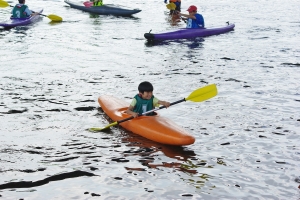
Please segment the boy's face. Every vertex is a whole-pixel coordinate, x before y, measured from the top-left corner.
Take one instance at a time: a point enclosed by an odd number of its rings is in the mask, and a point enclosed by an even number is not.
[[[144,99],[149,99],[147,100],[151,99],[151,98],[153,94],[153,92],[151,91],[144,91],[144,93],[141,93],[141,97]]]

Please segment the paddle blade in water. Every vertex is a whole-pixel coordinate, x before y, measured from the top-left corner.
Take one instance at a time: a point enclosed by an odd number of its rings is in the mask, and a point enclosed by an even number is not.
[[[98,131],[102,131],[108,129],[112,126],[114,126],[118,124],[118,122],[114,122],[102,128],[95,127],[93,128],[89,128],[89,131],[98,132]]]
[[[215,84],[211,84],[211,85],[206,86],[202,88],[200,88],[191,93],[185,100],[187,100],[195,102],[201,102],[209,99],[217,95],[217,88]]]
[[[10,5],[5,1],[0,0],[0,7],[5,8],[5,7],[9,7]]]
[[[46,16],[53,21],[57,22],[61,22],[63,19],[59,16],[52,14]]]

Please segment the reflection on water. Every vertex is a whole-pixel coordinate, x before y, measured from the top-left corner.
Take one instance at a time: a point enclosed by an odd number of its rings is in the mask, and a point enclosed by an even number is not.
[[[295,2],[283,5],[281,1],[201,2],[201,11],[209,27],[218,26],[226,21],[235,22],[236,30],[227,34],[190,40],[177,40],[148,43],[143,35],[152,29],[154,33],[173,31],[186,26],[183,22],[173,25],[166,16],[165,4],[132,0],[118,2],[121,6],[140,7],[143,11],[131,17],[99,16],[71,9],[60,1],[50,1],[51,9],[48,13],[55,13],[63,18],[64,22],[52,23],[46,17],[31,26],[0,30],[0,121],[0,196],[4,199],[88,199],[96,196],[104,199],[299,199],[299,193],[299,112],[299,49],[297,32],[299,27],[294,17],[298,15]],[[146,80],[153,83],[155,96],[171,102],[185,97],[193,90],[211,83],[217,83],[219,93],[215,98],[200,103],[188,102],[159,111],[161,115],[169,118],[195,136],[196,140],[193,145],[182,147],[164,145],[150,141],[116,126],[105,132],[92,133],[86,130],[94,126],[102,127],[112,122],[100,108],[96,100],[100,95],[109,94],[129,101],[137,92],[137,84]],[[6,19],[10,10],[0,9],[0,20]],[[194,2],[189,1],[182,3],[182,9],[188,5]],[[273,21],[279,17],[281,26]],[[33,0],[34,5],[42,2]],[[263,6],[264,12],[257,12]]]
[[[199,37],[200,38],[191,39],[187,40],[187,39],[167,40],[160,41],[156,40],[146,40],[145,45],[146,47],[161,46],[167,46],[171,44],[173,44],[181,46],[185,46],[191,49],[203,48],[203,42],[205,41],[204,39]]]
[[[54,181],[60,181],[65,179],[78,177],[83,176],[95,176],[94,174],[86,172],[80,171],[75,171],[73,172],[60,174],[58,175],[54,175],[50,177],[46,178],[42,180],[36,181],[30,181],[12,182],[0,185],[0,189],[8,189],[23,188],[27,188],[36,187],[47,184]]]
[[[0,189],[32,188],[48,184],[55,181],[61,181],[67,179],[79,177],[103,176],[101,163],[106,163],[106,165],[112,165],[113,168],[122,168],[127,169],[128,173],[145,172],[151,173],[155,169],[159,169],[163,171],[164,168],[172,169],[173,172],[184,172],[189,176],[198,174],[197,169],[206,166],[205,160],[198,161],[197,156],[194,151],[186,147],[163,145],[146,139],[126,131],[119,127],[115,127],[113,132],[94,133],[86,132],[86,134],[81,134],[77,135],[77,139],[73,139],[62,144],[60,148],[46,148],[39,146],[28,146],[27,149],[2,149],[0,154],[4,155],[1,160],[9,163],[9,159],[5,159],[6,154],[18,154],[22,152],[33,156],[39,155],[38,163],[43,164],[46,168],[31,169],[27,167],[26,169],[11,169],[5,170],[21,173],[40,173],[56,166],[61,167],[71,165],[76,170],[67,173],[49,174],[47,178],[40,178],[39,180],[29,181],[26,178],[21,181],[13,180],[0,185]],[[116,180],[126,179],[126,174],[115,176]],[[120,129],[120,135],[116,136],[115,131]],[[140,163],[139,165],[135,164],[133,168],[130,163],[136,162]],[[165,157],[169,157],[170,161],[166,161]],[[107,176],[114,175],[111,171]],[[185,180],[189,184],[190,178]],[[203,174],[198,176],[203,178]],[[98,143],[100,139],[102,142]]]
[[[52,26],[57,26],[61,24],[62,23],[69,23],[80,22],[78,21],[66,21],[65,20],[61,21],[57,22],[59,21],[49,21],[49,23],[48,24]]]

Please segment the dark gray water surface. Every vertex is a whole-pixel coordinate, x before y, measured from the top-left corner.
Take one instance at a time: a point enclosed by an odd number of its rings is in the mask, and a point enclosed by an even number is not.
[[[27,0],[30,9],[44,7],[44,14],[57,14],[65,20],[61,23],[50,23],[49,19],[44,17],[34,25],[6,30],[0,30],[0,121],[0,197],[5,199],[90,199],[97,197],[104,199],[299,199],[300,153],[299,141],[300,119],[300,39],[300,2],[296,0],[286,2],[261,0],[230,1],[182,1],[182,11],[186,10],[190,4],[196,4],[204,16],[207,27],[223,26],[228,21],[236,24],[235,30],[229,33],[201,39],[172,41],[150,44],[142,36],[152,28],[152,33],[174,30],[185,25],[182,21],[174,26],[168,21],[167,10],[162,0],[151,1],[123,0],[116,2],[107,0],[103,3],[115,3],[133,8],[139,8],[143,11],[131,17],[98,16],[73,9],[62,1]],[[196,142],[192,145],[181,147],[167,146],[153,142],[115,126],[108,132],[92,133],[85,130],[90,127],[104,126],[112,122],[99,108],[97,97],[103,94],[114,95],[129,102],[136,93],[138,84],[146,79],[154,84],[154,93],[158,98],[172,102],[188,96],[193,90],[212,83],[217,84],[219,94],[208,101],[200,103],[185,102],[161,111],[160,114],[171,119],[195,136]],[[0,8],[0,21],[7,19],[11,8]]]

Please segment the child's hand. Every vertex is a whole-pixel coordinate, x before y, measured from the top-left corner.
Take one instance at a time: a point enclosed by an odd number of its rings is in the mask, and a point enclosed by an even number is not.
[[[139,115],[139,113],[137,113],[133,112],[132,115],[134,118],[138,117]]]
[[[135,118],[139,116],[139,113],[133,112],[132,109],[133,111],[133,107],[132,106],[128,106],[130,107],[124,112],[126,113],[133,116]]]
[[[170,102],[164,101],[162,103],[163,106],[168,107],[170,106]]]

